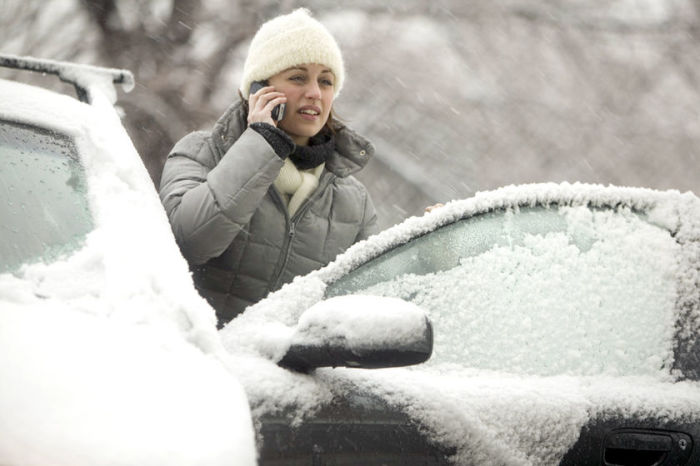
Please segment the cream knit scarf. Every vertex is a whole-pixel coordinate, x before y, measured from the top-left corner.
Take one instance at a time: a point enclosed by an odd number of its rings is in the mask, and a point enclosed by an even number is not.
[[[314,191],[318,187],[319,179],[326,163],[323,163],[313,168],[306,170],[299,170],[289,158],[286,158],[278,176],[274,182],[274,185],[282,195],[282,198],[287,208],[291,218],[301,205]]]

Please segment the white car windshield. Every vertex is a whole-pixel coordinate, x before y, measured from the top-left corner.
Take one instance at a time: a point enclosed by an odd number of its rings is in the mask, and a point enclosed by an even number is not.
[[[676,318],[678,259],[680,247],[667,230],[646,221],[644,217],[627,209],[592,209],[588,207],[554,207],[533,207],[492,212],[456,222],[392,250],[365,264],[328,287],[327,296],[357,293],[382,296],[396,296],[419,305],[429,314],[435,328],[435,349],[429,364],[458,364],[463,366],[540,375],[571,374],[597,374],[626,375],[667,373],[673,361],[673,343]]]
[[[0,191],[2,200],[0,204],[0,273],[14,270],[24,263],[40,260],[51,260],[64,253],[75,250],[82,242],[86,233],[94,228],[88,204],[85,172],[79,160],[75,146],[71,139],[61,134],[32,126],[0,120]]]

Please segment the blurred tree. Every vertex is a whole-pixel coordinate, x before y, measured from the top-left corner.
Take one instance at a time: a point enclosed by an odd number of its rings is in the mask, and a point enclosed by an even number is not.
[[[136,75],[137,89],[121,97],[126,125],[155,183],[159,180],[164,159],[174,142],[191,130],[208,128],[235,97],[247,43],[262,21],[299,6],[307,6],[332,30],[343,50],[349,78],[336,107],[351,127],[368,136],[378,148],[374,163],[360,174],[376,201],[382,226],[389,226],[435,202],[467,197],[478,191],[509,184],[542,181],[580,181],[700,191],[697,172],[700,161],[700,0],[477,0],[466,2],[459,0],[350,0],[343,2],[321,0],[0,0],[0,42],[5,52],[132,69]]]
[[[227,8],[208,8],[213,2],[203,2],[199,0],[173,0],[169,2],[141,2],[122,0],[81,0],[80,6],[85,9],[98,27],[99,39],[97,43],[101,62],[133,70],[137,77],[137,88],[121,100],[127,116],[127,127],[155,183],[159,181],[165,158],[175,142],[189,131],[197,129],[217,116],[209,102],[233,56],[232,51],[251,37],[257,27],[260,15],[271,9],[275,11],[279,4],[264,5],[248,0],[224,2]],[[231,99],[235,92],[231,89]]]

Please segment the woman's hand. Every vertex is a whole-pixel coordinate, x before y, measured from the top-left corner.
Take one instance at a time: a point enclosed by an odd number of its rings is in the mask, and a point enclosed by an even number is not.
[[[267,86],[260,89],[255,93],[250,95],[249,100],[249,108],[247,120],[249,125],[256,122],[262,122],[277,126],[277,122],[272,118],[271,113],[274,108],[279,104],[286,103],[287,99],[284,93],[275,91],[274,87]]]

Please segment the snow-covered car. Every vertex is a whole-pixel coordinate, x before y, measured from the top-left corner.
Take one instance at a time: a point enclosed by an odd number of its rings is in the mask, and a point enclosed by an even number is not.
[[[177,248],[158,197],[112,103],[117,95],[112,81],[134,82],[129,72],[2,55],[0,62],[8,66],[55,74],[76,86],[83,101],[39,87],[0,79],[0,342],[0,465],[132,465],[255,464],[256,454],[250,413],[244,391],[221,358],[223,351],[212,310],[193,289],[187,265]]]
[[[261,464],[633,465],[700,465],[700,200],[691,193],[564,183],[512,186],[450,203],[422,217],[414,217],[354,246],[328,266],[296,280],[245,311],[220,331],[247,394],[259,434]],[[315,327],[307,309],[332,308],[337,315],[364,318],[389,298],[410,302],[427,312],[433,324],[435,343],[432,359],[418,366],[370,371],[339,368],[293,374],[277,366],[294,346],[299,329]],[[402,334],[406,326],[397,315],[395,332]]]

